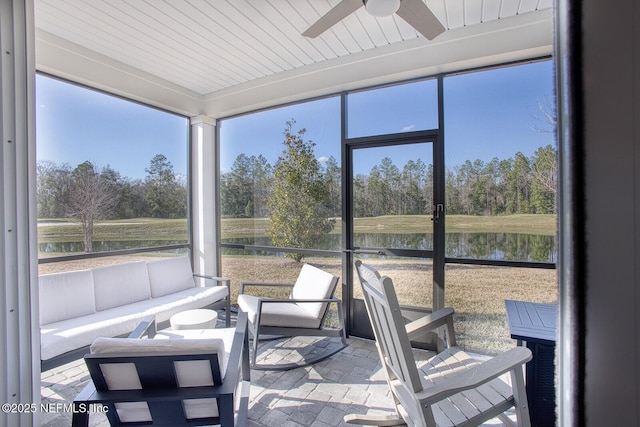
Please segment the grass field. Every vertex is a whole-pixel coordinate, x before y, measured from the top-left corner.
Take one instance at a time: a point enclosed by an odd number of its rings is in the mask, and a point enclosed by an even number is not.
[[[446,232],[506,232],[545,235],[554,235],[556,231],[556,215],[533,215],[483,216],[449,215],[446,219]],[[134,218],[136,219],[99,221],[95,226],[94,240],[107,240],[152,238],[156,240],[164,238],[170,240],[187,239],[188,228],[186,219],[166,219]],[[430,226],[430,217],[422,215],[400,215],[368,218],[355,218],[354,227],[357,232],[382,233],[416,233],[425,232],[425,224]],[[38,223],[38,239],[42,242],[82,240],[82,230],[79,224],[67,219],[40,219]],[[269,227],[269,220],[265,218],[222,218],[221,223],[222,237],[227,238],[258,236],[264,236]],[[331,233],[337,234],[341,233],[341,222],[336,220],[336,226]]]
[[[505,232],[540,235],[556,235],[556,215],[540,215],[528,214],[526,215],[489,216],[447,215],[445,224],[446,232]],[[430,226],[430,216],[420,215],[401,215],[395,216],[388,215],[379,217],[365,218],[355,218],[354,223],[355,232],[382,233],[418,233],[425,232],[425,225]],[[221,229],[223,238],[263,236],[269,227],[269,220],[265,218],[224,218],[221,222]],[[341,222],[338,220],[332,233],[337,234],[341,233]]]
[[[155,240],[160,240],[164,238],[168,240],[180,239],[187,240],[187,219],[166,219],[134,218],[136,219],[98,221],[94,227],[94,240],[112,240],[125,239],[138,240],[146,238],[151,238]],[[79,223],[66,219],[49,219],[45,220],[39,219],[38,224],[38,240],[42,242],[82,240],[82,229]]]
[[[457,335],[460,344],[469,350],[484,354],[495,354],[516,344],[509,337],[504,300],[509,299],[546,303],[557,303],[557,279],[555,270],[464,265],[450,265],[445,266],[445,304],[454,308]],[[413,306],[432,307],[432,263],[428,260],[396,259],[364,259],[383,274],[392,278],[401,304]],[[232,299],[236,299],[240,283],[265,282],[294,283],[301,265],[287,258],[269,257],[224,256],[222,262],[224,275],[232,279]],[[311,257],[303,260],[338,276],[342,275],[340,259]],[[354,276],[354,296],[361,296],[357,280]]]

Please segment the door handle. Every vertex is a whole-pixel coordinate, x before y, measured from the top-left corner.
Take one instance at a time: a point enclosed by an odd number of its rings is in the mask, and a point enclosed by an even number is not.
[[[444,204],[435,204],[437,205],[433,205],[433,213],[431,219],[435,223],[437,223],[440,218],[440,214],[445,212],[444,211]]]

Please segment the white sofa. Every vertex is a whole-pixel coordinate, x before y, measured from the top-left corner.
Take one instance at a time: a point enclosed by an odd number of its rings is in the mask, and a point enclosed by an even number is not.
[[[199,308],[226,308],[227,328],[229,324],[229,311],[230,279],[194,275],[188,258],[182,255],[148,262],[142,261],[78,271],[41,275],[39,279],[40,301],[41,359],[43,371],[84,356],[90,344],[98,337],[113,337],[124,336],[132,332],[144,317],[154,314],[157,324],[167,324],[171,316],[182,311]],[[205,286],[198,286],[193,276],[205,279]]]

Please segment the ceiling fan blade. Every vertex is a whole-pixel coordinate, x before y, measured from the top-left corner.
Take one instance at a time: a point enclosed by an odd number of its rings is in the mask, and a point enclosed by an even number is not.
[[[420,33],[430,41],[445,31],[445,28],[442,24],[422,0],[402,0],[399,10],[396,13],[403,19],[412,26]]]
[[[323,16],[304,32],[301,34],[306,37],[315,38],[343,19],[364,5],[363,4],[362,0],[343,0],[339,3]]]

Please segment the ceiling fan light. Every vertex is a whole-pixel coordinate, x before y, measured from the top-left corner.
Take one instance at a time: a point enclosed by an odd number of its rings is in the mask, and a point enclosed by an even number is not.
[[[400,0],[364,0],[364,4],[367,12],[376,17],[384,17],[389,16],[397,12],[400,6]]]

